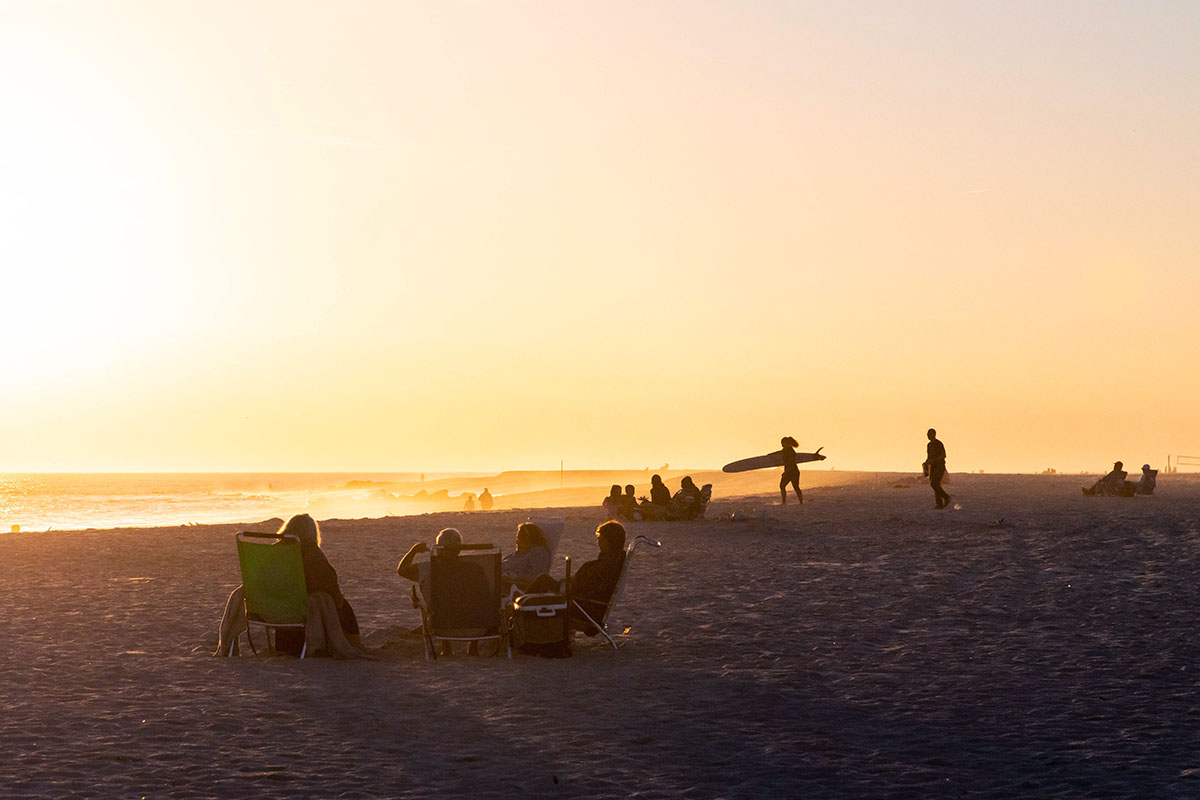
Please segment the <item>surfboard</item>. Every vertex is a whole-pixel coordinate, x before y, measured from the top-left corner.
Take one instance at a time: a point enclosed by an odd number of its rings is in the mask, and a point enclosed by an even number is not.
[[[739,460],[725,465],[721,470],[726,473],[734,473],[783,466],[782,450],[763,455]],[[796,463],[804,463],[825,460],[826,456],[820,453],[823,447],[812,453],[796,452]]]

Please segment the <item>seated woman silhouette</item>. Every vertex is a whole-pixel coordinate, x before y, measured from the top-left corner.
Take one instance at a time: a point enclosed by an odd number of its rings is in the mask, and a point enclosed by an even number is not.
[[[527,521],[519,526],[516,534],[515,551],[504,557],[501,563],[502,577],[508,587],[514,585],[523,590],[539,575],[548,572],[551,558],[546,537],[540,526]]]
[[[325,592],[333,598],[344,635],[351,644],[358,648],[362,647],[358,622],[352,607],[341,592],[336,571],[332,566],[321,547],[321,534],[317,523],[309,514],[299,514],[290,518],[279,530],[280,535],[294,534],[300,541],[306,588],[309,594]],[[303,648],[305,639],[303,631],[281,629],[276,632],[276,649],[299,656]]]
[[[622,493],[621,486],[615,484],[611,486],[610,494],[601,502],[607,516],[614,519],[620,512],[622,503]]]

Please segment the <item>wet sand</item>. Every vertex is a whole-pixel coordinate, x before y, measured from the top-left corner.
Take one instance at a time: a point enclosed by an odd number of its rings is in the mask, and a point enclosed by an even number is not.
[[[804,507],[771,505],[773,496],[714,500],[705,522],[629,524],[664,544],[638,557],[616,618],[630,629],[617,653],[598,640],[580,640],[571,659],[457,657],[425,663],[406,582],[395,575],[394,565],[411,543],[449,525],[510,550],[520,510],[322,522],[327,548],[377,661],[253,657],[211,658],[222,602],[239,580],[233,526],[0,535],[0,784],[6,797],[832,797],[1200,797],[1200,478],[1164,475],[1155,498],[1085,498],[1083,476],[954,476],[948,487],[960,509],[935,512],[929,488],[891,475],[866,474],[838,485],[808,488]],[[560,551],[580,563],[593,555],[600,508],[569,508]],[[746,511],[753,522],[723,523],[718,515]]]

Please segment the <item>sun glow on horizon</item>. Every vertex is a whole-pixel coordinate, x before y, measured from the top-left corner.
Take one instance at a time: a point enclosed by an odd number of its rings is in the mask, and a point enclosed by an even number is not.
[[[1075,471],[1119,459],[1138,464],[1200,445],[1191,402],[1200,385],[1190,366],[1199,328],[1200,247],[1191,231],[1200,209],[1199,13],[1189,3],[1066,5],[933,3],[920,13],[868,4],[524,4],[114,3],[0,3],[0,105],[16,123],[0,127],[0,236],[6,301],[0,313],[0,471],[489,470],[520,466],[638,467],[666,462],[710,467],[768,450],[786,432],[808,450],[824,445],[838,469],[910,469],[921,460],[927,426],[944,431],[952,469]]]

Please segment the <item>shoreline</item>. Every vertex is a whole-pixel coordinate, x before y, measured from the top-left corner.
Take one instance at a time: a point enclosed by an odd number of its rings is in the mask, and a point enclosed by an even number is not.
[[[514,490],[503,494],[493,491],[496,505],[492,513],[508,509],[579,508],[595,507],[608,492],[609,483],[587,482],[601,476],[613,483],[628,483],[642,478],[639,494],[649,490],[646,470],[618,472],[579,471],[571,476],[571,485],[560,488],[529,489],[533,473],[512,472],[477,480],[473,475],[427,481],[426,485],[445,494],[428,502],[413,501],[405,512],[403,498],[378,494],[390,488],[411,492],[418,482],[386,482],[364,486],[333,487],[332,491],[362,495],[351,499],[311,497],[292,504],[275,503],[276,513],[268,517],[236,517],[229,519],[182,520],[173,524],[156,519],[145,524],[125,522],[105,525],[32,527],[14,517],[0,528],[0,535],[13,535],[11,524],[20,524],[22,534],[64,531],[106,531],[132,529],[146,530],[211,525],[256,525],[269,519],[279,519],[304,511],[321,520],[350,519],[377,519],[460,512],[464,492],[486,486],[510,487]],[[668,470],[663,473],[672,489],[678,486],[678,478],[690,473],[699,485],[712,482],[716,500],[738,500],[757,497],[766,502],[777,493],[778,470],[768,470],[730,475],[716,470]],[[819,492],[830,487],[887,480],[924,484],[918,472],[855,471],[824,469],[802,469],[801,486],[807,492]],[[950,473],[950,482],[1005,481],[1024,479],[1055,481],[1093,478],[1101,474]],[[1200,473],[1179,473],[1163,476],[1169,484],[1200,480]]]

